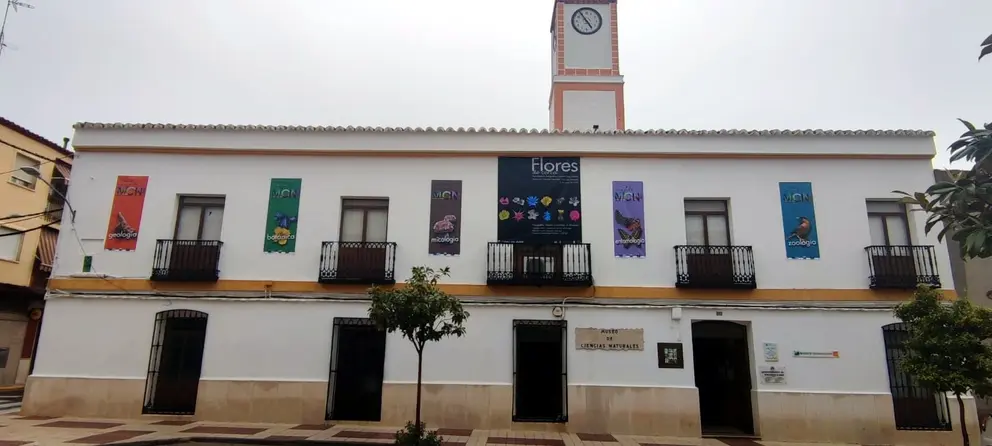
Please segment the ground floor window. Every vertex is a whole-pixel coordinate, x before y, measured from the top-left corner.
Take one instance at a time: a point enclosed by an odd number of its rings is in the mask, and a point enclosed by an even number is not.
[[[364,421],[381,421],[381,416],[386,340],[386,332],[377,328],[369,318],[334,318],[328,391],[326,413],[326,419],[331,420]]]
[[[903,344],[909,336],[908,327],[903,323],[894,323],[882,327],[890,388],[892,397],[896,428],[900,430],[951,430],[951,424],[946,394],[936,392],[921,385],[910,375],[900,370],[899,362],[905,354]]]
[[[513,407],[512,420],[519,422],[567,422],[567,322],[563,320],[513,320]]]
[[[170,310],[157,313],[155,318],[149,364],[144,397],[143,414],[178,414],[187,415],[194,414],[201,371],[207,323],[207,313],[192,310]]]

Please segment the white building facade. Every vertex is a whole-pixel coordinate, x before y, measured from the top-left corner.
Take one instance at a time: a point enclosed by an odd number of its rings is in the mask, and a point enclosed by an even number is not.
[[[550,104],[552,131],[529,130],[77,124],[74,182],[67,195],[78,215],[60,236],[35,367],[26,390],[23,412],[34,415],[189,418],[206,420],[318,423],[334,419],[400,425],[414,416],[416,352],[399,334],[386,335],[367,325],[368,286],[402,286],[413,266],[451,267],[441,288],[462,299],[470,314],[466,336],[428,345],[424,362],[424,416],[429,425],[449,428],[540,429],[680,436],[747,435],[769,440],[948,445],[960,440],[956,403],[917,386],[896,365],[904,332],[891,312],[920,283],[935,285],[954,295],[946,247],[923,231],[923,216],[901,207],[893,190],[921,191],[932,183],[933,134],[917,131],[624,131],[622,85],[616,61],[616,2],[556,1],[552,32],[557,66]],[[978,433],[973,400],[967,399],[969,432]]]

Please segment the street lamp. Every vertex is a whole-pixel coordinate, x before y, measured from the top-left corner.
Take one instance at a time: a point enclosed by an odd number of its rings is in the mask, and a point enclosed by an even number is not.
[[[67,197],[54,186],[43,178],[41,172],[37,168],[30,166],[25,166],[20,168],[21,171],[35,178],[49,186],[53,192],[63,199],[65,204],[70,209],[70,222],[74,223],[76,213],[69,202]]]

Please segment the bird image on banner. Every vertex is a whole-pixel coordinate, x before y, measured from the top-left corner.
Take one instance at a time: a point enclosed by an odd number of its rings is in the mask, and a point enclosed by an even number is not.
[[[812,224],[808,218],[803,216],[797,218],[798,222],[797,227],[787,236],[786,241],[791,240],[794,238],[799,240],[803,242],[808,241],[808,238],[812,230]]]
[[[621,239],[622,246],[626,249],[632,246],[639,246],[643,244],[643,231],[640,220],[636,218],[626,217],[618,210],[615,210],[615,222],[625,228],[623,229],[616,229]]]

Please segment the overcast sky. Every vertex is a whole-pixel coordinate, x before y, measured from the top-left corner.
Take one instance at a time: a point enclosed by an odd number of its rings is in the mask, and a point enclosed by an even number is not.
[[[6,34],[10,49],[0,55],[0,114],[59,143],[76,121],[329,125],[546,127],[551,63],[549,30],[553,0],[23,0],[36,6],[9,16]],[[619,0],[620,67],[626,81],[626,121],[629,128],[704,129],[735,128],[920,128],[938,131],[939,167],[947,164],[943,149],[963,131],[957,116],[977,122],[992,121],[992,59],[977,63],[979,43],[992,32],[992,0]]]

